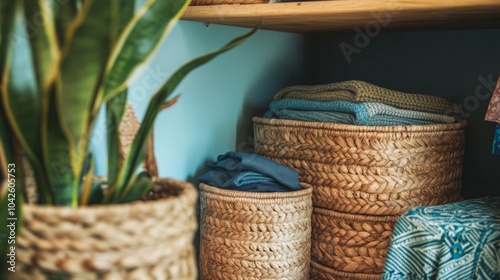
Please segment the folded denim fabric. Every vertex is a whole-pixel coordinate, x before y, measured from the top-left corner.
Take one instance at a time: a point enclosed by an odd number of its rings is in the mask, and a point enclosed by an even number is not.
[[[366,102],[357,103],[343,100],[327,101],[320,101],[300,99],[290,98],[285,99],[273,101],[269,106],[269,110],[263,117],[278,117],[276,113],[280,110],[286,109],[304,111],[317,111],[332,112],[349,113],[354,115],[354,119],[353,124],[360,125],[370,125],[373,118],[382,118],[384,121],[397,123],[399,119],[403,118],[408,124],[433,123],[454,123],[456,119],[450,116],[423,112],[407,110],[396,108],[382,103]]]
[[[340,123],[342,124],[361,125],[356,122],[356,118],[355,114],[351,113],[320,111],[303,111],[297,110],[283,109],[275,111],[273,116],[280,119],[285,119],[307,121]],[[363,125],[372,126],[388,126],[411,125],[415,125],[436,124],[433,122],[422,120],[409,119],[405,118],[382,115],[376,115],[371,118]]]
[[[276,191],[280,189],[283,191],[301,190],[298,177],[298,172],[286,166],[282,165],[264,157],[254,154],[235,152],[229,152],[223,155],[219,155],[217,161],[206,164],[211,169],[197,178],[199,181],[213,186],[222,188],[240,190],[252,189],[262,191]],[[259,188],[257,185],[263,185]]]
[[[293,98],[322,101],[343,100],[354,102],[372,102],[383,103],[395,107],[403,109],[432,113],[441,114],[452,116],[456,114],[456,110],[454,104],[443,98],[435,96],[423,94],[415,94],[405,93],[376,86],[366,82],[353,80],[330,84],[309,86],[293,86],[287,87],[281,90],[274,96],[274,100],[280,100],[286,98]]]
[[[500,76],[499,78],[496,87],[491,97],[490,101],[485,118],[485,120],[500,123]]]
[[[497,124],[495,130],[494,139],[493,141],[492,154],[496,155],[500,155],[500,124]]]

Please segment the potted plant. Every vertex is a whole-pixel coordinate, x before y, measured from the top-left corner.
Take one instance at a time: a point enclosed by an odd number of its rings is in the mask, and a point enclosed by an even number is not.
[[[7,257],[7,279],[196,279],[192,243],[192,239],[196,224],[194,207],[197,196],[193,186],[184,182],[156,178],[155,174],[137,171],[146,156],[153,123],[160,110],[174,103],[170,97],[177,85],[190,71],[239,44],[255,33],[255,29],[215,51],[195,59],[181,67],[153,94],[143,120],[126,150],[120,130],[127,107],[127,85],[138,74],[189,4],[189,0],[147,0],[136,12],[134,0],[98,0],[0,0],[0,159],[2,190],[0,219],[8,224],[1,229],[2,257]],[[93,158],[89,150],[89,140],[98,112],[106,108],[108,157],[108,172],[105,180],[97,180],[93,174]],[[36,187],[36,204],[23,204],[28,184]]]

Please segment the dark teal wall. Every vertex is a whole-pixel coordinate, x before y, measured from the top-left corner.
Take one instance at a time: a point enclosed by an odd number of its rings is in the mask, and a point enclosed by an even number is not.
[[[500,29],[480,30],[431,31],[419,32],[385,32],[364,38],[358,33],[316,35],[311,39],[317,50],[316,64],[313,83],[328,83],[353,79],[363,80],[385,87],[413,93],[425,93],[444,97],[463,107],[465,116],[469,123],[466,132],[466,148],[463,193],[466,198],[479,197],[489,195],[500,195],[500,156],[492,156],[491,151],[495,123],[483,121],[493,86],[500,74]],[[344,54],[352,51],[350,57]]]

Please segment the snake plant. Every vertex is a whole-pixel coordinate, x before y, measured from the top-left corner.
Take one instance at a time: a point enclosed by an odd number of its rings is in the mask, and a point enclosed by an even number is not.
[[[255,33],[256,29],[234,40],[217,50],[190,61],[179,69],[153,94],[141,125],[128,153],[124,158],[120,157],[120,142],[118,138],[118,129],[124,112],[127,99],[127,87],[142,70],[189,4],[189,0],[147,0],[136,10],[134,0],[0,0],[0,163],[2,176],[6,178],[6,165],[17,160],[16,151],[21,150],[28,162],[37,186],[38,203],[76,207],[89,204],[120,203],[139,199],[152,185],[150,175],[136,172],[145,156],[145,146],[155,119],[163,105],[170,101],[173,91],[183,78],[192,70],[241,43]],[[108,157],[107,189],[103,192],[101,188],[93,183],[93,158],[90,154],[89,141],[98,113],[102,108],[106,109]]]

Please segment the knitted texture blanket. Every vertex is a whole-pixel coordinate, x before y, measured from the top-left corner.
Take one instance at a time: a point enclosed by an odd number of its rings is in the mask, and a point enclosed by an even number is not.
[[[423,94],[415,94],[405,93],[380,87],[361,81],[354,80],[342,82],[322,85],[306,86],[293,86],[287,87],[281,90],[274,96],[274,100],[280,100],[286,98],[294,98],[323,101],[342,100],[357,102],[374,102],[383,103],[395,107],[403,109],[454,116],[456,112],[452,103],[444,98]]]
[[[359,103],[342,100],[328,101],[327,102],[292,98],[286,98],[270,102],[269,111],[263,116],[270,118],[274,117],[279,118],[285,118],[298,120],[321,121],[335,122],[359,125],[402,125],[444,123],[451,123],[456,122],[454,118],[450,116],[402,109],[396,108],[385,104],[372,102],[365,102]]]

